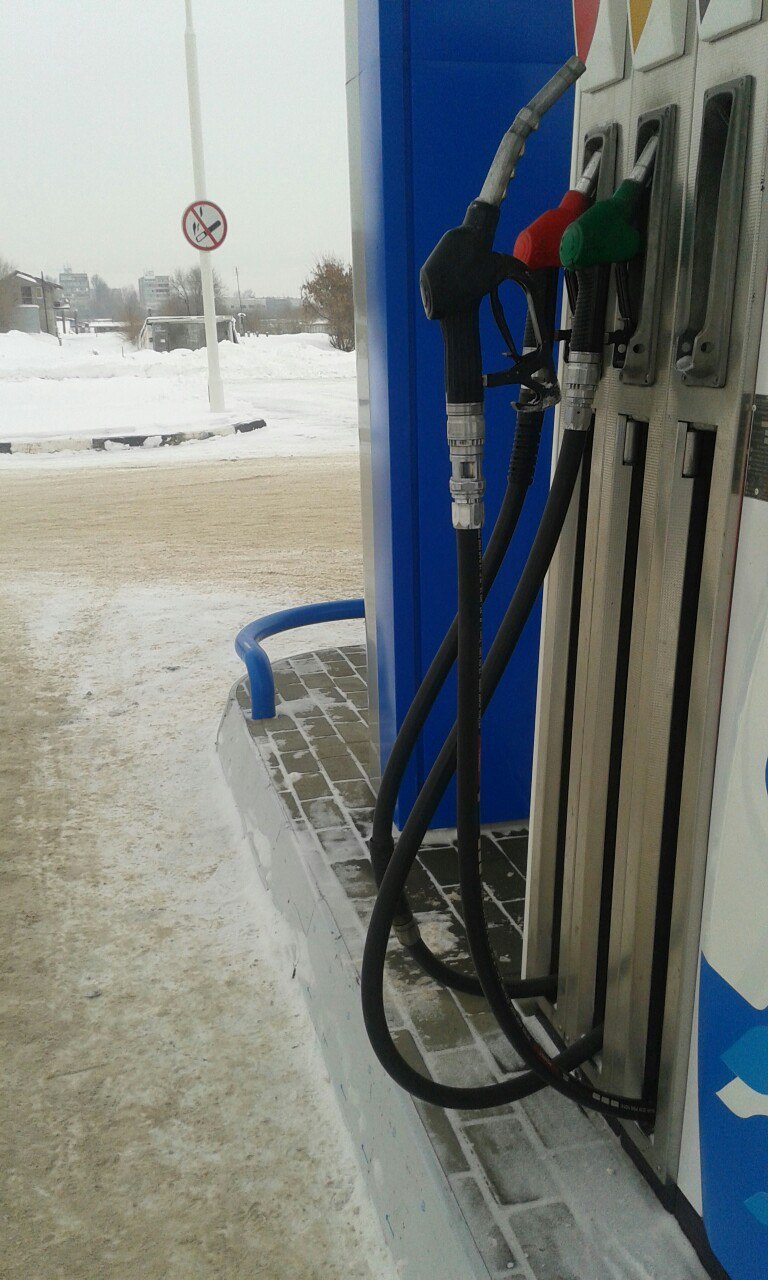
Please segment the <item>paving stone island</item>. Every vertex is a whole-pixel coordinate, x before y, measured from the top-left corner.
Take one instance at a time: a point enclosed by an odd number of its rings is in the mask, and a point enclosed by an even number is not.
[[[437,1171],[433,1192],[444,1196],[469,1230],[456,1244],[467,1255],[455,1274],[547,1280],[625,1280],[629,1275],[651,1280],[697,1280],[705,1274],[673,1219],[663,1210],[604,1122],[546,1089],[517,1104],[487,1112],[447,1112],[418,1102],[410,1114],[426,1134]],[[365,650],[354,646],[304,654],[274,664],[278,716],[270,721],[250,721],[247,678],[236,685],[233,702],[283,811],[332,913],[340,951],[352,963],[356,982],[365,931],[376,890],[367,850],[375,793],[370,775]],[[393,939],[388,966],[387,1005],[395,1041],[408,1061],[442,1082],[486,1084],[504,1079],[520,1065],[483,1000],[443,990],[423,975]],[[483,862],[491,936],[504,973],[520,973],[528,832],[518,824],[483,830]],[[451,964],[468,961],[460,913],[455,831],[432,833],[409,879],[409,895],[426,942]],[[311,982],[306,986],[321,1040],[329,1037],[327,1012],[317,1008],[320,997]],[[354,1129],[367,1160],[365,1101],[357,1098]],[[423,1280],[444,1272],[421,1271],[409,1245],[402,1274]],[[398,1226],[386,1208],[386,1194],[376,1195],[374,1170],[372,1193],[395,1239]],[[265,858],[256,841],[257,859],[275,874],[271,853]],[[350,1028],[359,1014],[359,998],[345,1013]],[[373,1059],[366,1069],[371,1082],[384,1074]],[[309,905],[295,910],[307,930]],[[232,783],[233,767],[223,750],[224,766]],[[348,915],[333,905],[343,896]]]

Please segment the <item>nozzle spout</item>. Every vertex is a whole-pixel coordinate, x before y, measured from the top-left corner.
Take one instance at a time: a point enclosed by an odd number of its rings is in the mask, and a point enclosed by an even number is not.
[[[479,195],[479,201],[499,207],[505,197],[508,185],[515,172],[516,165],[523,153],[526,139],[537,129],[543,116],[576,81],[586,70],[585,64],[574,55],[567,61],[518,114],[500,144]]]
[[[659,134],[654,134],[647,142],[636,162],[629,176],[629,180],[642,185],[646,183],[654,167],[659,143]]]
[[[574,189],[582,196],[591,197],[596,189],[601,167],[602,157],[602,148],[598,148],[592,155]]]

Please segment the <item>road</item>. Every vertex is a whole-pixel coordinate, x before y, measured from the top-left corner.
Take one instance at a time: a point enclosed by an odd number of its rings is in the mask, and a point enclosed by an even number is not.
[[[214,734],[229,685],[239,672],[231,644],[236,628],[263,605],[358,592],[361,584],[357,461],[347,458],[128,469],[0,472],[0,647],[4,672],[0,717],[0,932],[3,966],[0,1010],[3,1172],[1,1276],[40,1280],[187,1280],[261,1276],[276,1280],[395,1280],[362,1189],[295,983],[290,939],[258,888],[215,757]]]
[[[151,580],[248,590],[249,585],[275,584],[279,591],[313,589],[318,597],[337,595],[361,580],[358,458],[343,455],[330,458],[259,459],[237,462],[137,468],[50,470],[15,468],[8,462],[0,472],[0,572],[55,572],[83,576],[102,583]]]

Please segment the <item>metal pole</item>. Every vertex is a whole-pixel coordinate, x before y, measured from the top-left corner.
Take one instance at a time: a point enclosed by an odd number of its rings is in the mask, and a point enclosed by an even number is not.
[[[192,12],[192,0],[185,0],[186,16],[185,45],[195,200],[205,199],[206,191],[196,40]],[[199,251],[208,363],[209,402],[211,411],[220,412],[225,409],[223,387],[220,368],[212,267],[209,251]]]
[[[44,273],[42,269],[40,278],[44,315],[45,332],[49,333],[49,327],[47,299],[46,294]]]
[[[241,333],[245,335],[245,320],[242,303],[242,299],[240,287],[239,275],[239,271],[237,267],[235,268],[239,305],[239,314]]]

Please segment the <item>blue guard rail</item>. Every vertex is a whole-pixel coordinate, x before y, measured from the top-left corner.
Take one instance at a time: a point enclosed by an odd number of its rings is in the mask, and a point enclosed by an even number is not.
[[[249,624],[238,633],[235,643],[236,653],[245,664],[249,678],[252,719],[273,719],[276,715],[274,678],[269,657],[260,645],[262,641],[281,632],[317,624],[352,619],[364,618],[364,601],[360,599],[348,599],[300,606],[283,610],[267,615]]]

